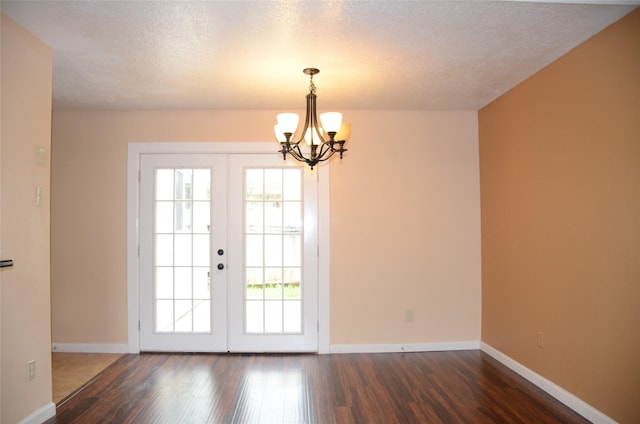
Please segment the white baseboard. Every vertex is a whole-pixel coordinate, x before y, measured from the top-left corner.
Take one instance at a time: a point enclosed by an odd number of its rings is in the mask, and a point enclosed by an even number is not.
[[[484,342],[481,342],[481,350],[489,355],[547,393],[588,420],[595,424],[617,424],[617,422],[561,387],[531,370],[499,351]]]
[[[121,344],[92,344],[70,343],[52,343],[52,352],[63,352],[86,353],[128,353],[129,349],[128,344],[125,343]]]
[[[478,350],[480,347],[480,341],[458,341],[456,342],[415,343],[401,344],[381,344],[371,345],[359,344],[337,345],[331,345],[330,349],[330,353],[387,353],[420,352],[437,351],[460,350]]]
[[[50,402],[45,405],[32,413],[26,418],[19,422],[19,424],[40,424],[55,416],[56,414],[56,408],[54,402]]]

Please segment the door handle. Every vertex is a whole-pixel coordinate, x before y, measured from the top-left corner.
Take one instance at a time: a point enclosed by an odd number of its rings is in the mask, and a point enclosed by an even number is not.
[[[6,260],[0,260],[0,268],[11,267],[14,265],[13,261],[12,259],[8,259]]]
[[[225,267],[223,263],[219,263],[217,266],[218,270],[223,270]]]

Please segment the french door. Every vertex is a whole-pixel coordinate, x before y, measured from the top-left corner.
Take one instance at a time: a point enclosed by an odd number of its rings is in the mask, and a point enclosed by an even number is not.
[[[140,351],[254,352],[317,351],[317,321],[318,311],[316,198],[317,185],[313,174],[299,166],[287,166],[278,155],[256,154],[142,154],[140,158],[140,213],[139,223],[140,245]]]

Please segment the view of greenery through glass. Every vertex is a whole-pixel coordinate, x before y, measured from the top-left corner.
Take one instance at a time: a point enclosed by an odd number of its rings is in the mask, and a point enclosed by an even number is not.
[[[246,293],[247,299],[300,299],[301,297],[300,283],[293,283],[289,284],[268,284],[264,285],[258,284],[248,284]]]

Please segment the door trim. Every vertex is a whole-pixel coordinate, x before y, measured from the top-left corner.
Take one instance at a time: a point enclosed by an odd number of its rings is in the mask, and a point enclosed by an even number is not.
[[[142,154],[192,154],[196,153],[247,154],[265,154],[277,152],[275,143],[259,142],[242,142],[162,143],[158,142],[142,143],[128,143],[127,189],[127,313],[128,353],[140,353],[139,334],[139,258],[138,254],[139,244],[139,191],[140,159]],[[329,193],[330,169],[327,165],[314,168],[312,172],[316,173],[318,186],[317,202],[318,210],[318,324],[318,353],[330,353],[330,238],[330,198]]]

